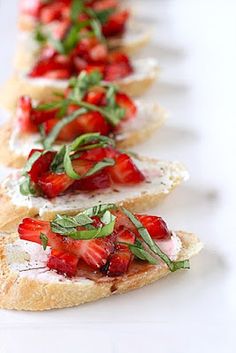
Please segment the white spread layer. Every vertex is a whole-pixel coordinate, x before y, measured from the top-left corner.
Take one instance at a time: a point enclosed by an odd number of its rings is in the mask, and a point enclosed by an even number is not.
[[[163,119],[163,113],[162,109],[157,117],[158,112],[155,110],[156,104],[149,102],[144,102],[137,100],[135,102],[138,109],[137,116],[123,124],[122,128],[117,135],[116,139],[119,141],[123,140],[129,137],[130,133],[141,130],[146,126],[154,121],[161,120]],[[21,134],[17,125],[16,125],[12,132],[11,136],[9,140],[9,147],[16,155],[23,156],[27,157],[32,148],[42,148],[42,145],[38,141],[40,140],[40,136],[38,133],[28,134]],[[54,148],[58,150],[60,146],[58,145],[54,145]]]
[[[54,271],[47,268],[47,261],[50,251],[48,246],[45,252],[40,244],[31,242],[19,239],[13,243],[6,246],[6,255],[8,264],[11,269],[19,274],[20,277],[25,277],[43,282],[61,282],[66,283],[73,282],[78,283],[82,285],[92,285],[95,283],[88,279],[81,277],[76,277],[69,279],[62,275],[58,274]],[[178,236],[173,232],[171,238],[167,240],[161,240],[157,241],[158,245],[164,253],[168,255],[172,260],[176,259],[178,254],[181,249],[181,241]]]
[[[114,82],[118,84],[121,83],[125,83],[127,84],[133,81],[141,81],[148,77],[151,78],[155,77],[158,69],[158,61],[154,58],[147,58],[143,59],[141,58],[139,59],[132,60],[132,64],[134,69],[133,73],[124,78]],[[65,89],[68,85],[68,80],[60,80],[45,78],[32,78],[26,77],[26,73],[22,75],[22,79],[26,80],[30,84],[35,86],[46,87],[54,87],[60,89]]]
[[[43,217],[48,212],[55,212],[62,213],[71,210],[75,210],[75,211],[91,207],[97,204],[106,203],[122,203],[125,199],[126,201],[145,196],[152,196],[158,194],[168,194],[173,185],[177,179],[183,180],[187,178],[188,174],[181,164],[177,162],[155,161],[140,161],[135,159],[135,163],[139,169],[143,172],[147,179],[142,183],[131,186],[115,185],[111,188],[108,188],[100,191],[85,193],[85,192],[69,194],[57,197],[51,200],[40,197],[26,196],[21,195],[19,191],[19,171],[12,174],[4,181],[3,186],[7,195],[11,198],[11,202],[18,207],[24,206],[31,209],[35,208],[39,210],[39,215]]]

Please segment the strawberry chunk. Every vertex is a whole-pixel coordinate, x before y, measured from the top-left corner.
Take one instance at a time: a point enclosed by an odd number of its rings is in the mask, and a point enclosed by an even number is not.
[[[121,154],[113,148],[111,147],[104,147],[106,148],[98,147],[100,148],[96,148],[89,150],[86,151],[81,154],[80,159],[84,159],[96,162],[98,162],[104,159],[105,158],[114,158],[119,155]]]
[[[36,125],[38,125],[43,123],[48,120],[53,119],[55,118],[58,110],[56,109],[45,110],[41,111],[34,109],[32,109],[31,118],[32,122]]]
[[[117,244],[115,248],[115,252],[110,256],[109,261],[109,265],[107,269],[107,275],[113,277],[122,275],[127,272],[130,264],[132,260],[133,256],[127,245],[123,244],[119,244],[119,242],[122,242],[130,244],[134,244],[135,240],[135,234],[130,231],[126,229],[127,230],[122,230],[118,233],[117,238],[116,240]]]
[[[20,3],[20,10],[23,14],[38,18],[39,15],[41,6],[41,0],[21,0]]]
[[[78,243],[78,248],[79,254],[86,264],[95,269],[98,269],[105,265],[108,259],[109,255],[113,252],[114,248],[114,246],[112,242],[109,237],[105,237],[107,238],[101,238],[89,240],[80,240]]]
[[[70,185],[72,185],[74,181],[70,177],[63,173],[61,174],[51,173],[49,172],[39,177],[37,183],[39,187],[45,196],[49,198],[53,198],[63,193],[68,189]]]
[[[124,93],[118,92],[116,95],[116,101],[119,106],[124,109],[125,109],[125,119],[127,119],[131,118],[136,115],[137,111],[137,108],[132,99]]]
[[[89,91],[85,96],[84,100],[89,103],[92,104],[99,106],[103,101],[105,97],[105,93],[101,90],[94,90],[96,89]]]
[[[41,244],[42,242],[40,238],[40,234],[42,233],[48,235],[50,232],[50,224],[49,222],[31,218],[24,218],[18,227],[18,232],[21,239]]]
[[[41,9],[40,14],[40,20],[43,24],[47,24],[53,21],[57,20],[61,20],[63,15],[65,15],[64,12],[65,10],[66,12],[65,4],[59,1],[57,1],[53,3],[48,5]]]
[[[109,173],[114,183],[123,184],[136,184],[144,181],[145,179],[144,175],[142,173],[137,167],[129,156],[125,154],[121,154],[117,157],[116,158],[116,162],[114,166],[110,167],[109,168]]]
[[[90,191],[99,190],[107,188],[111,186],[111,182],[110,178],[105,169],[104,169],[99,172],[91,176],[86,177],[80,180],[75,181],[72,186],[72,190],[77,190]]]
[[[55,270],[59,273],[67,275],[68,277],[72,277],[76,275],[77,268],[79,259],[78,258],[78,257],[71,253],[55,249],[52,249],[50,256],[48,260],[47,265],[49,269]]]
[[[113,36],[120,35],[123,33],[124,33],[127,21],[129,17],[129,11],[125,10],[123,10],[110,15],[108,20],[102,27],[102,31],[104,35],[104,36],[109,37]]]
[[[39,179],[44,173],[48,171],[53,160],[56,154],[56,152],[48,151],[40,156],[34,163],[31,168],[31,169],[28,173],[30,176],[31,181],[37,183]],[[29,155],[29,157],[36,151],[41,151],[39,150],[32,150]]]
[[[58,135],[56,140],[59,141],[71,141],[74,139],[80,134],[78,128],[77,124],[76,119],[69,123],[61,129],[59,134]],[[43,123],[45,133],[47,136],[59,121],[58,118],[55,118],[48,120]]]
[[[35,126],[31,120],[32,104],[31,98],[27,96],[22,96],[18,99],[16,111],[16,116],[18,124],[22,133],[30,133],[35,132],[37,131],[37,127]]]
[[[110,127],[103,116],[98,112],[97,111],[93,111],[82,115],[77,119],[77,126],[81,133],[98,132],[103,135],[108,135],[109,132],[111,128]]]
[[[151,237],[156,240],[162,239],[166,239],[170,237],[170,232],[168,229],[167,225],[164,220],[160,217],[156,216],[142,215],[136,215],[136,217],[148,231]]]

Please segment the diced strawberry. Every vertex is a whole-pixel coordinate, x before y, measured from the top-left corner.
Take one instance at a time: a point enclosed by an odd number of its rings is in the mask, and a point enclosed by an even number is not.
[[[114,166],[110,167],[109,168],[109,173],[111,177],[113,182],[121,184],[136,184],[144,181],[145,179],[144,175],[142,173],[137,167],[129,156],[125,154],[121,154],[116,158],[116,162]]]
[[[76,119],[69,123],[60,130],[60,132],[57,137],[57,141],[71,141],[79,135],[79,130],[77,124]],[[59,121],[58,118],[54,118],[47,121],[43,124],[45,131],[46,135],[48,135],[54,127]]]
[[[90,49],[89,54],[89,59],[94,63],[104,63],[107,58],[107,54],[108,54],[107,48],[104,44],[98,43]]]
[[[31,218],[24,218],[18,227],[18,232],[21,239],[33,242],[40,244],[42,244],[42,242],[40,238],[40,234],[42,233],[46,235],[50,234],[50,224],[49,222]]]
[[[92,6],[94,10],[98,12],[113,8],[116,8],[118,5],[118,1],[116,0],[101,0],[97,1],[92,1]]]
[[[52,249],[50,256],[48,260],[47,265],[49,269],[56,270],[58,273],[65,274],[69,277],[72,277],[76,275],[77,268],[79,259],[78,258],[78,257],[71,253],[55,249]]]
[[[150,235],[152,238],[157,240],[160,239],[165,239],[170,237],[170,232],[168,229],[167,225],[164,220],[160,217],[156,216],[142,215],[136,215],[136,217],[148,231]]]
[[[94,71],[98,72],[96,71],[101,72],[99,73],[103,76],[105,73],[106,67],[104,63],[104,65],[102,64],[98,65],[100,64],[89,64],[84,68],[87,73],[96,72]]]
[[[89,150],[86,151],[81,154],[80,159],[84,159],[92,161],[98,162],[105,158],[114,158],[119,155],[120,155],[120,152],[116,151],[115,149],[111,147],[107,147],[103,148],[104,147],[98,147],[100,148],[96,148]]]
[[[66,11],[65,5],[61,2],[60,1],[56,1],[51,4],[47,4],[47,6],[43,7],[40,12],[40,22],[44,23],[42,24],[47,24],[51,22],[56,20],[60,20],[64,14],[64,11]]]
[[[89,91],[85,96],[84,100],[89,103],[92,104],[99,106],[103,101],[105,96],[105,94],[103,90],[94,89],[94,90]]]
[[[78,250],[79,254],[81,257],[86,263],[88,265],[95,269],[98,269],[106,264],[107,261],[109,256],[113,251],[114,250],[114,246],[112,242],[109,237],[105,237],[107,238],[101,238],[89,240],[82,240],[78,242]]]
[[[61,174],[51,173],[49,172],[39,177],[37,182],[44,195],[49,198],[53,198],[61,194],[72,185],[74,181],[70,177],[63,173]]]
[[[67,19],[62,19],[62,20],[55,22],[53,27],[51,31],[52,31],[52,35],[55,39],[62,40],[66,34],[67,31],[70,25],[70,21]]]
[[[123,78],[127,76],[133,72],[133,69],[131,64],[126,56],[122,54],[119,53],[115,53],[118,55],[111,57],[110,55],[110,63],[106,65],[104,75],[104,79],[107,81],[114,81]]]
[[[41,77],[56,78],[61,79],[70,77],[71,73],[71,64],[70,59],[71,58],[56,54],[55,50],[48,49],[47,50],[43,52],[39,60],[28,74],[29,77],[33,78],[37,77]]]
[[[105,169],[104,169],[99,172],[92,175],[76,181],[74,182],[71,188],[74,190],[81,190],[86,191],[101,190],[107,188],[111,186],[111,182],[110,178]]]
[[[41,0],[21,0],[20,3],[20,10],[22,14],[28,15],[34,17],[38,17],[40,11],[41,5]]]
[[[48,151],[40,156],[34,163],[31,168],[31,169],[28,173],[32,182],[38,182],[39,178],[46,172],[48,171],[51,164],[55,156],[56,152]],[[31,150],[29,157],[32,155],[35,150],[33,150],[32,152]]]
[[[32,104],[31,98],[27,96],[22,96],[18,99],[16,111],[16,116],[18,124],[19,124],[20,130],[23,133],[32,132],[30,133],[35,132],[37,131],[37,127],[35,126],[31,120]]]
[[[135,116],[136,112],[137,112],[137,108],[133,101],[129,96],[124,93],[118,92],[116,95],[116,101],[118,105],[122,108],[124,108],[126,112],[125,117],[127,119],[131,118],[131,117]]]
[[[116,13],[110,15],[107,22],[104,25],[103,23],[102,29],[104,36],[109,37],[118,35],[122,34],[125,30],[126,24],[129,17],[129,11],[125,10],[117,12],[114,12]]]
[[[81,133],[98,132],[103,135],[108,135],[109,132],[111,128],[110,127],[105,119],[99,112],[95,111],[91,111],[89,112],[84,114],[78,117],[77,121],[77,125],[78,129]]]
[[[124,244],[119,244],[119,242],[122,242],[130,244],[134,244],[135,240],[135,234],[128,230],[121,230],[118,234],[116,241],[117,243],[115,250],[115,252],[110,256],[109,261],[109,265],[107,271],[107,275],[112,277],[114,276],[118,276],[122,275],[127,272],[130,264],[132,260],[133,256],[128,246]]]
[[[50,119],[54,119],[56,115],[58,110],[57,109],[43,110],[39,111],[41,110],[32,109],[31,118],[32,122],[36,125],[42,124],[44,122]]]

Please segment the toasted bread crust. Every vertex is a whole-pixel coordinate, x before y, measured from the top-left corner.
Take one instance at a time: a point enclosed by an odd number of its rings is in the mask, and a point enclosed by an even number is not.
[[[173,167],[174,169],[174,176],[172,176],[172,186],[165,192],[158,192],[151,194],[150,193],[144,194],[140,194],[139,196],[127,199],[117,203],[117,205],[123,206],[129,209],[134,212],[142,212],[147,210],[153,207],[161,201],[173,191],[183,180],[183,174],[182,172],[186,170],[181,164],[177,164]],[[16,231],[16,227],[20,220],[24,217],[39,217],[39,209],[36,208],[20,207],[13,204],[10,197],[6,193],[6,192],[3,186],[0,190],[0,202],[4,203],[4,208],[0,213],[0,231],[2,231],[10,233]],[[57,209],[56,211],[50,210],[42,214],[41,218],[45,220],[52,220],[56,215],[61,213],[69,215],[74,215],[83,210],[84,209],[78,206],[78,209],[68,210],[63,210],[61,211]],[[153,161],[157,162],[157,160],[145,157],[139,159]]]
[[[160,105],[155,105],[153,109],[153,113],[152,120],[147,122],[147,123],[141,130],[131,131],[127,131],[126,136],[117,142],[117,148],[127,148],[135,145],[141,142],[146,140],[150,136],[158,129],[161,127],[166,119],[167,114],[165,110]],[[14,118],[13,118],[0,127],[0,141],[2,142],[2,146],[0,150],[0,163],[8,167],[17,168],[22,168],[25,164],[28,157],[21,155],[15,153],[10,149],[9,142],[14,124]]]
[[[0,242],[0,294],[0,307],[8,309],[37,311],[76,306],[88,302],[94,301],[115,294],[121,294],[144,286],[154,282],[170,273],[165,263],[159,266],[151,266],[143,272],[119,277],[107,282],[100,283],[91,281],[85,284],[77,283],[72,281],[60,282],[44,282],[29,278],[20,276],[18,272],[14,272],[9,268],[5,254],[5,245],[10,242],[14,241],[14,237],[4,237]],[[177,234],[180,238],[182,242],[182,249],[177,260],[190,258],[201,250],[202,245],[196,236],[190,233],[178,232]]]

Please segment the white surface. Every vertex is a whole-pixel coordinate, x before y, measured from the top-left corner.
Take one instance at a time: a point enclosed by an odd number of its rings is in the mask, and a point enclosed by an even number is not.
[[[37,353],[45,351],[95,353],[157,352],[164,353],[235,352],[236,296],[235,250],[236,246],[235,211],[235,130],[236,106],[235,102],[236,62],[235,36],[236,32],[235,16],[236,4],[234,0],[191,0],[147,1],[133,1],[138,8],[145,10],[140,17],[151,18],[156,27],[152,46],[141,55],[155,54],[160,61],[163,69],[161,81],[150,93],[170,110],[171,116],[165,127],[157,135],[135,150],[158,157],[184,161],[191,174],[191,179],[171,195],[158,209],[158,213],[168,220],[171,227],[178,229],[182,228],[197,233],[205,244],[205,248],[200,255],[193,259],[191,271],[177,273],[150,286],[122,296],[118,296],[72,309],[39,313],[29,313],[0,311],[0,353],[31,352]],[[16,1],[0,0],[1,81],[7,78],[11,68],[9,64],[14,50],[15,40]]]

